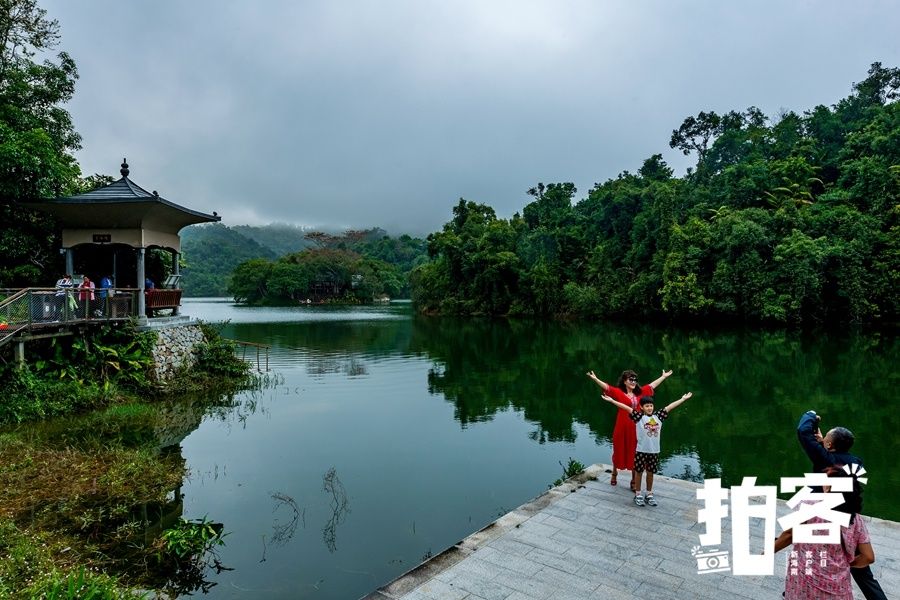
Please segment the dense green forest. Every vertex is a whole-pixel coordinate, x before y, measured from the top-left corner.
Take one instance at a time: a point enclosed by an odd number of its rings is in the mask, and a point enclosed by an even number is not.
[[[197,225],[186,228],[181,232],[183,263],[182,276],[182,285],[185,295],[194,297],[207,296],[226,296],[232,271],[241,262],[255,258],[273,259],[277,256],[274,251],[232,228],[217,223],[205,225]]]
[[[301,301],[330,280],[342,294],[405,295],[407,284],[420,311],[460,314],[656,317],[675,319],[717,318],[779,323],[897,321],[900,316],[900,124],[900,70],[874,63],[866,76],[837,104],[768,117],[756,108],[722,114],[707,111],[686,119],[671,135],[670,146],[696,158],[696,165],[678,178],[657,153],[637,169],[597,185],[578,201],[572,183],[539,184],[527,192],[532,200],[512,219],[499,219],[490,206],[460,199],[444,229],[427,237],[428,263],[422,257],[426,244],[406,236],[396,239],[356,232],[314,239],[300,228],[201,228],[185,230],[185,288],[194,295],[226,293],[232,268],[249,258],[261,261],[244,270],[231,291],[249,302]],[[31,1],[28,11],[3,13],[9,35],[0,49],[0,241],[0,287],[50,284],[62,268],[57,225],[46,215],[29,210],[23,201],[79,193],[106,181],[102,176],[83,178],[74,155],[81,140],[64,105],[73,97],[78,74],[74,61],[64,52],[52,55],[59,41],[59,26]],[[326,255],[337,261],[330,275],[321,263]]]
[[[686,119],[672,134],[670,146],[696,158],[696,166],[676,178],[659,153],[647,159],[636,173],[625,172],[592,188],[586,197],[574,203],[576,189],[571,183],[539,184],[527,192],[534,199],[509,220],[498,218],[490,206],[461,199],[441,231],[428,236],[429,262],[412,272],[412,297],[420,311],[452,314],[613,316],[617,317],[714,318],[780,323],[897,321],[900,314],[900,138],[900,70],[874,63],[863,81],[853,85],[851,94],[831,107],[822,105],[802,113],[786,112],[771,120],[755,107],[723,115],[708,111]]]
[[[80,192],[85,184],[72,152],[80,148],[81,138],[75,130],[70,115],[62,106],[72,98],[78,76],[74,61],[64,51],[52,56],[60,38],[58,22],[45,18],[45,10],[30,6],[12,8],[5,6],[0,11],[0,26],[4,33],[0,50],[0,223],[0,287],[25,286],[59,271],[60,255],[55,251],[57,235],[53,220],[22,205],[23,201]]]
[[[331,234],[323,232],[309,232],[304,237],[313,247],[283,256],[276,261],[260,258],[241,262],[233,271],[228,289],[237,301],[252,304],[293,304],[307,302],[341,302],[364,303],[382,297],[409,297],[409,271],[427,260],[425,241],[405,235],[395,238],[388,236],[384,230],[376,228],[362,231],[351,230],[341,234]]]

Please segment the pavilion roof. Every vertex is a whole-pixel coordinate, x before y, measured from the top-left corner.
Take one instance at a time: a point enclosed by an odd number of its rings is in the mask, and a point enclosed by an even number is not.
[[[191,224],[220,221],[221,217],[215,213],[211,215],[181,206],[162,197],[155,191],[149,192],[132,181],[128,177],[129,172],[127,162],[123,162],[120,179],[106,186],[81,194],[49,200],[44,200],[31,203],[36,207],[54,214],[65,228],[150,228],[175,232]]]

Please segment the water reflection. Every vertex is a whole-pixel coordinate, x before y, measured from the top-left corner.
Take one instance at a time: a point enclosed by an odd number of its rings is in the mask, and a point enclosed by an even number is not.
[[[896,378],[893,365],[900,363],[897,337],[874,333],[801,333],[777,330],[715,330],[664,328],[642,324],[553,323],[528,321],[411,318],[403,320],[253,325],[258,338],[273,344],[274,361],[286,366],[298,360],[312,376],[369,377],[373,364],[383,371],[392,360],[426,358],[430,364],[426,380],[427,392],[452,404],[454,420],[463,428],[491,421],[510,410],[516,412],[535,427],[526,435],[537,444],[575,443],[580,424],[586,426],[597,445],[608,446],[615,412],[599,402],[597,391],[583,375],[590,368],[612,381],[625,368],[636,368],[644,382],[655,379],[664,367],[676,372],[657,392],[663,402],[676,399],[684,391],[693,390],[695,398],[678,413],[668,431],[661,456],[666,474],[696,481],[709,476],[722,476],[728,485],[751,473],[771,482],[783,474],[799,472],[806,466],[792,433],[799,414],[812,407],[824,415],[829,426],[842,424],[858,432],[858,451],[883,474],[882,485],[897,487],[897,478],[877,450],[877,440],[888,434],[882,414],[864,409],[867,398],[890,397]],[[383,379],[374,378],[373,385],[385,385]],[[233,325],[244,336],[244,325]],[[394,364],[399,371],[408,365]]]
[[[329,501],[332,513],[323,529],[323,539],[328,550],[333,553],[337,550],[337,527],[342,523],[349,512],[350,512],[348,496],[344,487],[337,475],[336,470],[332,467],[327,471],[323,477],[323,490],[330,496]]]
[[[843,424],[857,432],[857,452],[866,459],[871,478],[866,497],[867,513],[900,520],[900,510],[890,501],[900,493],[900,478],[878,445],[896,429],[895,417],[871,410],[870,401],[892,397],[900,351],[896,337],[847,333],[810,336],[781,331],[705,330],[655,327],[644,324],[555,323],[418,318],[391,309],[380,319],[373,313],[335,313],[343,316],[289,323],[232,321],[224,330],[227,337],[272,345],[271,360],[277,376],[268,388],[204,401],[189,400],[160,409],[161,424],[151,428],[138,425],[124,435],[137,444],[151,437],[174,450],[193,472],[173,495],[170,516],[215,516],[231,531],[222,560],[236,571],[217,574],[212,597],[341,598],[361,596],[545,490],[559,474],[559,462],[571,457],[586,463],[608,461],[615,410],[600,401],[597,388],[584,375],[589,368],[611,381],[625,368],[635,368],[646,383],[666,368],[676,373],[657,390],[662,402],[672,401],[689,389],[695,396],[668,421],[662,455],[662,473],[692,481],[720,475],[728,486],[749,474],[768,484],[785,475],[800,475],[809,465],[796,443],[794,428],[800,413],[814,407],[829,426]]]

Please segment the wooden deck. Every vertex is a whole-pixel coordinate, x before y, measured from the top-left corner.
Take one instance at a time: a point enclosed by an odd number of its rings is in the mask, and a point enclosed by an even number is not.
[[[697,484],[657,475],[654,490],[659,507],[635,507],[628,486],[609,486],[608,465],[593,465],[580,477],[551,490],[506,515],[404,575],[366,596],[364,600],[616,600],[705,598],[712,599],[739,599],[780,598],[783,590],[788,551],[776,554],[775,575],[763,577],[734,576],[730,572],[698,574],[696,559],[690,554],[705,526],[697,525]],[[888,595],[900,587],[900,523],[865,517],[877,558],[872,570]],[[723,549],[730,550],[731,533],[729,521],[723,522]],[[762,520],[751,520],[751,538],[762,539]],[[779,501],[778,516],[790,511],[783,502]],[[864,598],[854,585],[855,599]]]

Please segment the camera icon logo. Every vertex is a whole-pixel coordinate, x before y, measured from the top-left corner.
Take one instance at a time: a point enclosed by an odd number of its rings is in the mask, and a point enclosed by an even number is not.
[[[698,574],[705,574],[730,571],[731,569],[728,551],[721,551],[716,548],[711,549],[707,551],[702,551],[702,546],[693,546],[691,553],[695,558],[697,562]]]

